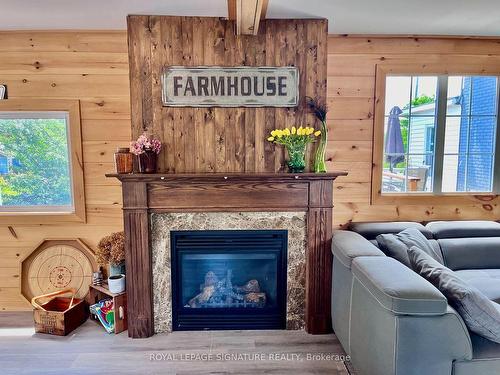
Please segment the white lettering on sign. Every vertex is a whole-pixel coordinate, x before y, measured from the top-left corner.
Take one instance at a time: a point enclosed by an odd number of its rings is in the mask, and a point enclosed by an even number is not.
[[[166,68],[162,75],[162,98],[164,106],[209,107],[291,107],[297,106],[299,98],[299,84],[298,69],[294,67],[170,67]]]

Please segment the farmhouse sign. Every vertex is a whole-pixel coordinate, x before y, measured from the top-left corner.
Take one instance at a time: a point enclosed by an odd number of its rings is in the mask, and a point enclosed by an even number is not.
[[[299,97],[299,73],[297,67],[222,67],[203,66],[199,67],[167,67],[162,75],[162,98],[164,106],[187,107],[291,107],[297,106]]]

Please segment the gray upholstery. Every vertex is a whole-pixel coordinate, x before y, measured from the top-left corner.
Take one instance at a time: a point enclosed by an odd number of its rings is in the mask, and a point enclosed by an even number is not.
[[[422,250],[414,246],[409,249],[408,253],[413,270],[417,272],[440,290],[446,297],[451,305],[455,307],[471,331],[498,343],[500,343],[500,305],[488,299],[485,295],[455,274],[455,272],[439,263]]]
[[[424,226],[420,223],[416,222],[367,222],[365,223],[351,223],[349,227],[350,230],[358,233],[368,240],[372,240],[376,238],[379,234],[395,234],[400,232],[408,228],[415,228],[422,232],[425,236],[429,239],[433,238],[431,231]]]
[[[354,232],[338,230],[333,232],[332,245],[332,250],[334,257],[332,268],[332,288],[335,292],[332,293],[331,305],[332,316],[336,317],[332,320],[332,324],[338,338],[341,342],[348,353],[349,345],[349,327],[351,296],[352,278],[351,266],[352,260],[359,256],[374,257],[385,257],[382,251],[374,246],[360,235]]]
[[[459,270],[455,272],[459,277],[466,281],[472,286],[476,288],[486,295],[490,300],[500,303],[500,269],[472,269],[470,270]]]
[[[447,307],[447,301],[441,292],[423,278],[413,272],[408,272],[407,268],[399,262],[394,259],[387,257],[358,257],[352,263],[352,273],[367,290],[375,297],[382,307],[396,314],[434,315],[439,314],[444,314]]]
[[[333,232],[332,243],[332,251],[335,257],[337,257],[339,261],[349,268],[351,267],[351,263],[354,258],[361,256],[384,256],[384,253],[374,245],[367,241],[360,235],[354,232],[341,230],[338,230]]]
[[[500,237],[500,223],[489,221],[435,221],[427,224],[426,227],[433,235],[435,239],[472,237]]]
[[[500,345],[470,333],[459,314],[448,304],[443,308],[443,298],[429,282],[381,252],[374,240],[377,235],[384,233],[398,233],[407,228],[417,228],[424,234],[435,251],[443,257],[443,262],[449,267],[456,267],[456,274],[486,295],[490,300],[497,301],[500,297],[500,267],[497,260],[500,255],[500,246],[495,246],[496,238],[489,240],[481,237],[500,237],[500,224],[493,222],[441,222],[429,223],[424,227],[419,223],[355,223],[350,226],[351,230],[357,232],[335,231],[332,244],[333,258],[332,297],[332,323],[336,334],[347,353],[351,355],[353,364],[360,375],[399,375],[426,374],[439,375],[500,374]],[[415,301],[424,295],[430,298],[421,304]]]
[[[471,340],[473,348],[473,356],[471,361],[458,361],[454,363],[454,370],[453,374],[466,375],[498,375],[500,372],[500,344],[494,343],[480,336],[471,333]]]
[[[380,249],[387,255],[396,259],[406,266],[411,268],[410,262],[408,256],[408,249],[415,245],[441,263],[443,262],[441,251],[434,248],[428,239],[416,228],[408,228],[397,234],[381,234],[376,237]]]
[[[500,237],[491,237],[479,238],[457,238],[439,239],[438,242],[441,248],[442,253],[445,265],[449,268],[454,270],[465,269],[500,268]]]
[[[362,375],[418,375],[427,374],[438,375],[451,374],[453,360],[466,360],[472,358],[472,350],[469,336],[462,320],[452,308],[447,308],[439,314],[423,316],[417,313],[396,314],[385,308],[379,299],[371,293],[355,276],[353,280],[352,293],[352,305],[350,323],[350,353],[352,362],[357,372]],[[390,277],[384,277],[381,286],[386,281],[390,281]],[[399,264],[407,272],[412,272],[407,268]],[[385,259],[377,259],[379,263]],[[387,257],[385,261],[391,260]],[[391,285],[395,284],[394,280]]]

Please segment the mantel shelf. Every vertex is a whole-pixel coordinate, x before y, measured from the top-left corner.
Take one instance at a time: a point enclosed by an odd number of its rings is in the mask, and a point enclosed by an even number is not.
[[[302,173],[298,174],[288,173],[203,173],[163,174],[143,174],[139,173],[125,174],[120,174],[112,173],[106,174],[106,177],[116,178],[121,181],[152,182],[168,182],[177,181],[190,182],[188,181],[197,182],[205,181],[210,182],[239,181],[279,181],[283,182],[288,181],[297,181],[334,180],[338,177],[347,175],[347,171],[334,171],[327,173]]]

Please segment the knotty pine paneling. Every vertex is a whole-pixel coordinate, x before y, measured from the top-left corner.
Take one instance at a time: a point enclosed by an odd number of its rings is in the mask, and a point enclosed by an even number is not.
[[[337,36],[330,35],[328,39],[328,100],[329,108],[328,121],[330,142],[327,152],[329,170],[343,169],[349,171],[349,176],[337,178],[334,187],[334,227],[341,227],[352,221],[371,221],[408,220],[423,221],[452,219],[456,220],[479,219],[498,220],[500,216],[500,208],[498,198],[490,202],[459,202],[449,205],[401,205],[370,205],[371,170],[373,145],[372,141],[373,131],[375,73],[377,64],[419,64],[424,67],[433,64],[444,64],[449,68],[469,66],[482,69],[486,73],[490,72],[498,74],[500,65],[500,39],[412,37]]]
[[[315,97],[324,102],[326,97],[327,73],[327,21],[314,19],[304,20],[266,20],[261,22],[259,36],[236,36],[234,32],[234,22],[217,18],[202,17],[128,16],[128,27],[132,120],[132,136],[136,137],[146,130],[152,131],[162,139],[166,149],[159,162],[159,169],[164,172],[276,172],[284,167],[284,149],[266,141],[266,137],[273,128],[285,126],[315,124],[315,119],[305,106],[305,96]],[[161,71],[168,65],[196,66],[201,65],[240,66],[298,66],[300,79],[300,105],[296,108],[185,108],[161,107]],[[360,118],[367,118],[373,104],[365,97],[370,89],[370,85],[359,89],[360,80],[337,90],[349,95],[357,92],[365,103],[363,109],[357,111]],[[347,110],[357,104],[352,103]],[[311,146],[310,155],[315,149]]]
[[[105,179],[104,174],[113,170],[113,153],[117,146],[126,146],[131,138],[127,42],[126,31],[114,32],[78,32],[18,31],[12,32],[0,32],[0,83],[8,85],[9,98],[72,98],[80,100],[81,112],[87,223],[83,224],[54,225],[50,223],[39,225],[13,225],[17,238],[13,237],[7,226],[0,226],[0,310],[13,310],[30,309],[29,305],[21,298],[19,293],[20,262],[43,238],[81,238],[94,249],[101,238],[114,231],[122,230],[123,222],[121,207],[122,198],[118,181],[114,179]]]
[[[14,226],[18,239],[13,237],[7,227],[0,227],[0,274],[9,275],[3,285],[0,279],[0,310],[30,309],[20,297],[18,287],[12,287],[18,280],[18,273],[13,273],[20,261],[42,238],[79,237],[95,248],[100,237],[122,228],[121,198],[116,179],[106,179],[103,174],[113,169],[112,154],[117,146],[126,146],[133,132],[143,131],[136,126],[131,132],[130,121],[127,32],[81,32],[17,31],[0,33],[0,82],[9,84],[9,97],[31,97],[76,98],[80,100],[81,108],[85,182],[87,195],[87,224]],[[500,209],[496,202],[490,206],[478,204],[436,206],[420,205],[369,205],[369,187],[371,179],[375,64],[394,63],[414,63],[478,64],[486,71],[492,71],[500,66],[500,41],[494,39],[357,37],[329,36],[327,61],[328,79],[329,128],[328,169],[333,170],[348,170],[350,175],[336,179],[335,189],[334,228],[352,221],[467,219],[499,219]],[[268,111],[264,109],[236,109],[226,114],[223,109],[193,109],[183,116],[177,111],[159,106],[159,88],[156,84],[153,88],[157,100],[152,115],[145,117],[147,127],[162,121],[161,129],[168,152],[162,153],[162,164],[206,172],[240,170],[248,172],[280,169],[284,159],[283,151],[262,141],[266,133],[277,124],[290,125],[300,121],[312,123],[311,117],[298,116],[293,110]],[[191,27],[152,16],[150,33],[144,29],[148,41],[166,35],[173,41],[155,44],[148,61],[158,72],[163,60],[182,65],[229,65],[238,63],[250,65],[280,65],[282,61],[306,66],[322,56],[311,42],[315,37],[301,22],[288,29],[285,21],[277,22],[274,27],[285,30],[256,37],[233,37],[222,21],[198,17]],[[306,86],[306,93],[317,90],[310,74],[301,74],[301,88]],[[193,156],[185,154],[184,138],[197,140],[185,145],[191,154],[196,143],[196,152]],[[160,82],[156,73],[146,80],[150,84]],[[182,42],[193,44],[185,52]],[[134,90],[141,88],[140,82],[135,82]],[[177,125],[190,120],[186,128]]]

